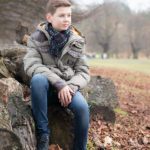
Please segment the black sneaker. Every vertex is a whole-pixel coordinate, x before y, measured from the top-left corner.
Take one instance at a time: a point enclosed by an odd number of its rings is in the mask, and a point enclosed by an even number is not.
[[[47,134],[43,134],[43,135],[37,137],[37,150],[48,150],[49,146],[49,136]]]

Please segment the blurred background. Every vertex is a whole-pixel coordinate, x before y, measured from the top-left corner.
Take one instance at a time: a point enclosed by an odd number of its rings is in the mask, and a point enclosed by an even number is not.
[[[73,4],[73,24],[83,33],[86,38],[87,42],[87,57],[91,58],[93,57],[106,59],[107,58],[149,58],[150,56],[150,4],[148,0],[92,0],[79,0],[81,1],[74,0],[70,0]],[[47,0],[31,0],[33,1],[25,0],[0,0],[0,43],[6,43],[13,42],[15,39],[16,30],[19,23],[29,28],[29,33],[33,31],[36,27],[38,23],[45,20],[44,9]]]
[[[73,13],[72,20],[73,24],[78,30],[82,32],[86,39],[86,46],[85,57],[90,67],[90,71],[91,75],[96,75],[102,77],[111,79],[115,85],[119,102],[119,107],[115,110],[116,116],[116,124],[111,125],[101,121],[98,116],[96,120],[91,120],[91,126],[89,134],[89,138],[91,142],[88,146],[88,150],[94,150],[101,149],[102,142],[112,146],[112,150],[127,150],[131,149],[142,150],[150,150],[150,74],[150,0],[70,0],[73,5]],[[3,45],[8,45],[15,42],[18,37],[18,35],[22,37],[24,33],[31,34],[40,22],[45,21],[45,13],[44,9],[48,0],[0,0],[0,49],[3,49]],[[0,66],[0,71],[4,69]],[[12,71],[14,67],[10,67]],[[9,60],[7,64],[11,63]],[[9,59],[13,59],[13,57]]]
[[[130,70],[134,71],[139,71],[150,74],[150,36],[150,5],[149,0],[83,0],[71,0],[73,7],[73,11],[72,20],[73,24],[78,30],[82,32],[86,39],[86,45],[85,58],[87,59],[90,66],[110,67],[121,68]],[[45,21],[45,11],[44,9],[48,0],[31,0],[33,1],[25,0],[0,0],[0,45],[12,43],[17,39],[17,35],[21,36],[20,35],[25,33],[30,34],[34,31],[39,23]],[[23,30],[22,34],[19,30]]]
[[[133,1],[127,0],[113,0],[97,1],[95,0],[95,5],[96,3],[98,7],[94,10],[94,14],[90,17],[81,21],[78,25],[81,29],[87,38],[88,52],[98,52],[100,53],[102,58],[112,57],[115,58],[131,58],[146,57],[148,58],[150,54],[150,41],[149,43],[150,35],[150,5],[149,1],[139,0],[131,0]],[[96,6],[90,4],[91,8]],[[93,3],[94,5],[94,1],[92,1]]]

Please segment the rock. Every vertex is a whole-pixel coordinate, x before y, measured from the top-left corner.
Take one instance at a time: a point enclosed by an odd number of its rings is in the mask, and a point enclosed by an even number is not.
[[[4,62],[4,60],[1,56],[0,59],[0,78],[5,77],[11,77],[11,75],[6,66]]]
[[[8,92],[7,88],[8,90],[8,85],[2,80],[0,80],[0,99],[3,99],[3,102],[6,104],[8,101],[8,96],[7,98],[8,93],[6,92]]]
[[[35,133],[34,124],[31,112],[31,110],[23,101],[23,95],[22,88],[21,84],[12,78],[4,78],[0,80],[1,81],[0,84],[0,86],[2,82],[6,84],[8,86],[7,87],[6,91],[8,100],[7,103],[8,104],[4,103],[3,98],[0,98],[0,130],[1,140],[0,140],[2,144],[0,144],[0,149],[4,149],[2,148],[9,149],[10,147],[12,148],[17,146],[18,148],[18,150],[34,150],[35,148]],[[5,142],[7,143],[5,146]],[[6,142],[9,141],[9,143]]]
[[[0,145],[0,149],[3,150],[14,150],[12,149],[17,150],[23,150],[22,145],[20,142],[20,140],[16,134],[15,134],[11,131],[10,130],[2,129],[0,127],[0,138],[1,136]]]
[[[51,143],[58,144],[65,150],[70,150],[72,149],[74,136],[73,131],[74,130],[73,125],[73,117],[74,117],[72,112],[67,109],[61,108],[62,107],[53,106],[51,108],[50,106],[48,112],[49,118],[49,126],[51,130],[51,135],[50,139]]]
[[[92,115],[96,115],[98,113],[102,115],[104,119],[104,120],[109,121],[113,123],[115,122],[115,116],[114,107],[115,109],[118,105],[118,100],[115,86],[112,80],[107,78],[103,78],[99,76],[92,76],[91,79],[90,83],[88,85],[83,91],[83,93],[87,100],[90,106],[90,108]]]
[[[22,83],[26,83],[27,84],[29,83],[29,79],[27,75],[25,74],[24,69],[23,62],[23,58],[27,51],[28,47],[26,46],[24,46],[20,44],[11,44],[7,45],[4,45],[0,47],[0,55],[1,59],[0,64],[1,68],[5,68],[4,69],[0,69],[0,73],[1,77],[0,75],[1,79],[3,77],[13,77],[18,81]]]

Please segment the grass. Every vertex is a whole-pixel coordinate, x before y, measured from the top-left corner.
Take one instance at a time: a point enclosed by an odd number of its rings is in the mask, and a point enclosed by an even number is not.
[[[89,62],[88,63],[90,67],[103,67],[116,68],[123,69],[131,71],[139,71],[143,73],[150,74],[150,60],[146,59],[136,59],[138,60],[132,59],[108,59],[104,60],[100,59],[91,59],[87,61]]]
[[[120,108],[116,108],[114,111],[119,114],[123,116],[127,116],[128,114],[128,113]]]

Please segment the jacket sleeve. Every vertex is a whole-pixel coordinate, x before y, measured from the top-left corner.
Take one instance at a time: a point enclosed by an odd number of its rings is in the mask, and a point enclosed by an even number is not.
[[[26,73],[29,77],[31,77],[36,74],[40,74],[39,73],[47,77],[50,82],[58,91],[62,88],[67,85],[65,81],[59,77],[56,73],[53,72],[48,68],[44,65],[42,64],[42,60],[40,52],[37,49],[37,47],[35,43],[31,37],[30,37],[27,43],[28,47],[28,51],[23,60],[24,64],[24,69]]]
[[[72,48],[76,48],[75,51],[79,51],[81,52],[81,56],[79,57],[78,58],[76,62],[74,67],[75,75],[68,81],[67,82],[68,85],[73,89],[74,89],[75,92],[76,90],[84,88],[88,83],[90,81],[90,77],[89,68],[84,58],[83,54],[82,54],[85,48],[85,43],[83,42],[79,43],[78,41],[75,46],[76,47],[72,47]]]
[[[84,59],[82,58],[80,58],[76,64],[75,69],[75,75],[67,82],[68,86],[69,84],[70,86],[75,88],[76,85],[78,88],[78,89],[82,89],[83,88],[87,85],[90,80],[89,68]]]

